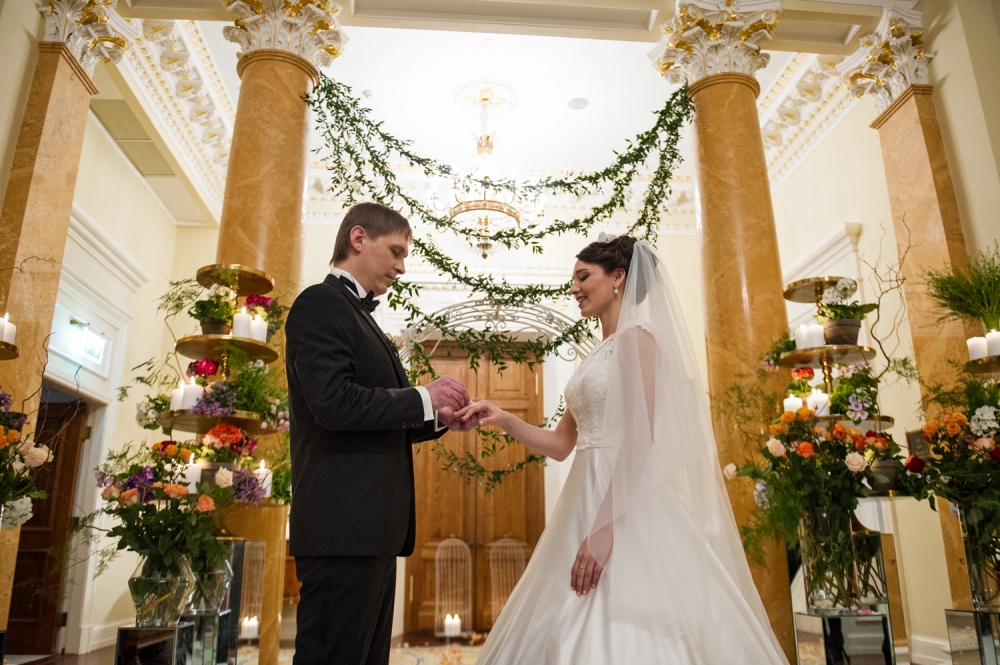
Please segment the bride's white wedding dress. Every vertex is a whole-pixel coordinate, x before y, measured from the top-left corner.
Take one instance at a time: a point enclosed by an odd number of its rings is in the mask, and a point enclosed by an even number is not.
[[[689,412],[699,400],[689,395],[669,396],[665,388],[684,388],[672,380],[662,385],[658,376],[655,398],[646,390],[650,406],[666,413],[637,415],[657,433],[643,450],[637,450],[632,404],[636,396],[627,376],[637,328],[652,331],[661,313],[648,317],[623,309],[620,332],[599,343],[566,385],[565,401],[577,424],[578,438],[572,467],[552,515],[523,574],[484,645],[477,665],[777,665],[787,663],[767,622],[739,543],[714,451],[692,441],[691,426],[670,427],[669,419],[689,417],[704,429],[704,418]],[[613,548],[596,589],[578,597],[571,587],[571,568],[581,543],[602,525],[599,513],[611,485],[615,503]],[[643,269],[649,278],[664,280],[662,262],[638,266],[634,257],[627,289]],[[663,281],[665,303],[652,302],[643,287],[636,301],[648,306],[677,307],[668,282]],[[668,349],[657,348],[656,372],[676,372]],[[642,242],[642,250],[647,259],[656,255]],[[689,449],[678,453],[677,438]],[[620,456],[633,466],[623,471]],[[670,442],[658,443],[670,431]]]

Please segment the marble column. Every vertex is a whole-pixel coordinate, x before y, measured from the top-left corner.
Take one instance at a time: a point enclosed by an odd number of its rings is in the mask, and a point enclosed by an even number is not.
[[[303,99],[319,81],[318,67],[330,65],[345,41],[336,24],[335,15],[339,10],[317,0],[294,4],[272,0],[250,4],[237,0],[228,5],[238,24],[223,29],[226,38],[243,46],[237,68],[242,81],[235,120],[216,260],[221,263],[240,263],[265,271],[276,280],[275,294],[290,305],[300,286],[307,163],[311,115]]]
[[[672,83],[687,83],[695,108],[694,128],[697,147],[696,181],[701,230],[708,370],[714,427],[721,464],[742,463],[750,454],[748,443],[725,416],[724,394],[739,373],[756,371],[761,357],[788,328],[775,224],[756,101],[760,87],[753,74],[768,63],[768,55],[761,53],[758,44],[769,37],[778,21],[779,3],[752,3],[754,11],[745,11],[735,2],[722,9],[686,4],[679,6],[675,19],[663,29],[666,35],[653,55],[657,69]],[[774,630],[789,660],[794,662],[794,639],[785,546],[775,543],[768,548],[766,566],[751,565],[751,571]],[[754,507],[752,487],[743,481],[726,485],[738,524],[744,524]]]
[[[922,384],[952,383],[956,372],[948,363],[967,358],[966,338],[984,331],[966,328],[961,322],[939,323],[937,310],[929,298],[923,275],[925,269],[962,270],[968,268],[969,259],[950,171],[932,97],[933,86],[927,84],[927,62],[931,56],[924,53],[919,12],[888,7],[875,34],[861,38],[862,49],[840,65],[855,95],[872,94],[880,113],[872,125],[879,133],[895,234],[905,283],[904,292],[916,363]],[[938,510],[941,522],[953,605],[955,609],[971,609],[971,595],[959,522],[947,509]]]
[[[14,409],[30,414],[37,410],[46,357],[46,339],[51,330],[90,98],[97,91],[90,77],[99,60],[119,60],[128,43],[120,30],[128,28],[114,12],[114,1],[107,4],[55,0],[42,11],[46,25],[44,41],[39,42],[36,62],[15,147],[13,161],[0,216],[0,312],[6,312],[18,327],[15,343],[22,350],[19,359],[3,362],[0,371],[2,387],[14,396]],[[6,617],[9,605],[12,575],[0,578],[0,616]],[[16,536],[4,531],[4,548],[17,548]]]
[[[311,114],[303,99],[319,81],[318,67],[328,67],[341,51],[346,38],[340,32],[335,18],[340,9],[324,0],[302,0],[293,4],[282,0],[234,0],[226,6],[236,18],[235,25],[224,28],[224,37],[242,46],[237,67],[241,84],[230,154],[217,253],[218,263],[239,263],[267,272],[276,280],[273,294],[289,306],[300,289],[306,178]],[[260,665],[277,665],[283,592],[287,507],[269,505],[236,511],[226,522],[233,534],[249,539],[267,540],[267,569],[260,628]],[[280,359],[274,370],[283,373]]]

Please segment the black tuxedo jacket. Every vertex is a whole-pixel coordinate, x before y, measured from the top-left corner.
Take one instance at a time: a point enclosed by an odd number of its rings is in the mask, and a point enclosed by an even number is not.
[[[434,432],[433,422],[425,422],[422,399],[416,389],[411,388],[396,350],[359,300],[340,280],[329,274],[325,281],[303,290],[291,307],[286,324],[286,363],[289,397],[293,501],[290,519],[290,551],[293,556],[407,556],[413,552],[415,533],[414,481],[411,444],[441,436],[445,430]]]

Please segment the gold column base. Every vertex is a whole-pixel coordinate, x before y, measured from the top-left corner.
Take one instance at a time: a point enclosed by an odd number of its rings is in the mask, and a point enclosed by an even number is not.
[[[280,622],[282,609],[284,573],[286,546],[286,528],[289,506],[275,503],[264,503],[258,506],[235,505],[225,516],[225,526],[233,535],[249,540],[266,541],[265,568],[262,611],[259,621],[259,665],[277,665],[280,645]]]

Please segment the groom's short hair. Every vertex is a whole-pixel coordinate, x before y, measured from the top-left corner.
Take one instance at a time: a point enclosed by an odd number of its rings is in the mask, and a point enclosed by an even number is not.
[[[412,238],[412,230],[407,219],[398,212],[386,206],[372,202],[363,202],[355,205],[348,211],[342,222],[337,235],[331,265],[344,260],[348,258],[350,247],[350,232],[356,226],[360,226],[373,240],[385,235],[400,233],[404,234],[408,240]]]

